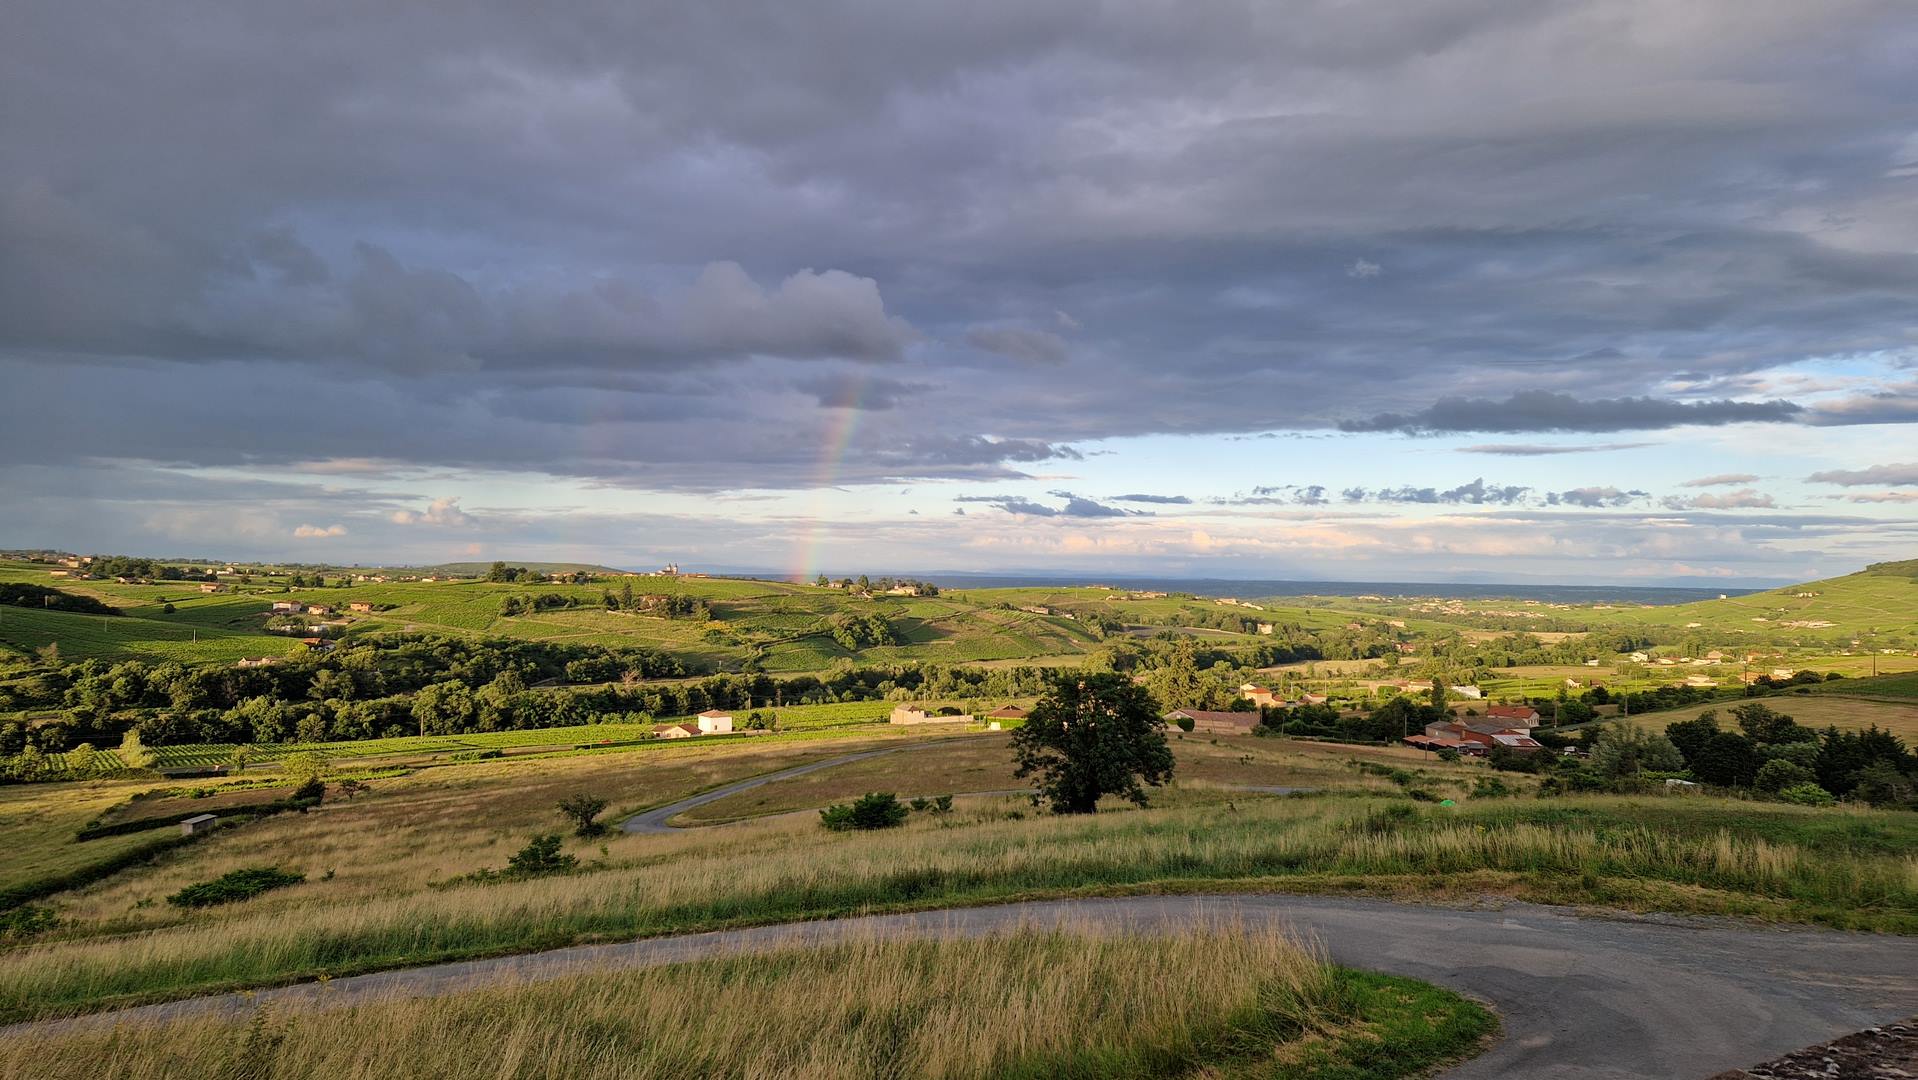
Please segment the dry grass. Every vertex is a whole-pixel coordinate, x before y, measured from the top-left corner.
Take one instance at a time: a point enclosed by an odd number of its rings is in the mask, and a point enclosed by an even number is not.
[[[1777,694],[1751,700],[1791,716],[1801,724],[1820,730],[1833,725],[1842,730],[1861,730],[1873,725],[1897,735],[1908,743],[1918,743],[1918,702],[1897,702],[1845,697],[1838,691],[1800,695],[1791,693]],[[1739,701],[1713,703],[1642,715],[1642,722],[1658,727],[1681,720],[1691,719],[1706,711],[1716,711],[1721,728],[1737,731],[1737,721],[1730,711],[1746,702]]]
[[[606,821],[616,821],[619,811],[653,805],[732,780],[865,749],[864,741],[828,741],[658,748],[643,754],[621,753],[517,762],[499,761],[438,768],[372,784],[372,790],[349,801],[336,797],[307,814],[288,814],[213,836],[180,855],[122,873],[84,892],[72,894],[60,906],[62,917],[83,924],[110,923],[121,930],[181,921],[183,913],[153,901],[186,885],[242,867],[294,860],[315,881],[260,903],[280,907],[297,907],[315,894],[336,902],[411,894],[484,866],[498,866],[535,831],[563,831],[555,805],[568,795],[584,791],[610,800]]]
[[[1244,736],[1176,735],[1169,741],[1178,763],[1172,788],[1154,794],[1154,802],[1176,802],[1180,791],[1199,792],[1250,786],[1280,786],[1358,792],[1391,790],[1391,781],[1357,772],[1350,766],[1355,759],[1422,771],[1448,795],[1461,796],[1474,778],[1487,774],[1484,765],[1471,763],[1448,764],[1407,748],[1374,748]],[[1018,789],[1029,785],[1016,777],[1009,743],[1005,737],[976,736],[931,749],[861,761],[767,784],[696,808],[680,816],[680,823],[696,825],[816,808],[851,799],[870,791],[891,791],[903,797]],[[1507,782],[1523,787],[1528,779],[1506,776]]]
[[[571,975],[537,983],[505,983],[431,999],[395,999],[331,1009],[310,1007],[242,1018],[197,1019],[0,1042],[0,1075],[54,1080],[162,1076],[521,1078],[779,1077],[784,1078],[1142,1076],[1230,1072],[1258,1057],[1306,1060],[1351,1036],[1382,1042],[1394,1031],[1357,1007],[1342,974],[1277,931],[1207,926],[1168,936],[1032,930],[968,941],[889,941],[877,938],[639,970]],[[1431,1042],[1449,1042],[1452,1054],[1490,1023],[1479,1008],[1445,994],[1448,1001],[1426,1001],[1400,1070],[1430,1064]]]
[[[1739,914],[1918,932],[1918,859],[1903,815],[1756,806],[1701,799],[1498,801],[1425,812],[1373,799],[1238,799],[1067,819],[1033,815],[1014,799],[984,801],[883,834],[830,834],[805,818],[783,818],[667,836],[627,836],[577,849],[591,867],[580,874],[527,881],[418,888],[422,861],[435,873],[503,862],[503,853],[412,852],[401,834],[353,841],[386,855],[395,884],[380,886],[376,863],[363,863],[351,879],[323,879],[338,853],[322,830],[272,852],[285,866],[308,873],[309,881],[232,907],[178,914],[126,905],[155,898],[186,880],[209,878],[246,860],[194,849],[179,867],[103,888],[70,906],[89,918],[40,943],[11,950],[0,965],[0,1016],[21,1017],[109,1007],[127,1001],[600,940],[892,909],[930,908],[1047,895],[1246,888],[1448,894],[1465,888],[1547,899]]]

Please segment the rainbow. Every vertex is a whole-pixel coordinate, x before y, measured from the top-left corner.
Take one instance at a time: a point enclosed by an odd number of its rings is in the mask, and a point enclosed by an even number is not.
[[[797,532],[787,571],[791,580],[804,583],[818,572],[818,552],[824,537],[825,493],[837,484],[844,456],[858,425],[868,381],[865,372],[856,370],[842,380],[830,399],[822,399],[821,407],[829,413],[811,488],[814,495],[813,504],[806,521]]]

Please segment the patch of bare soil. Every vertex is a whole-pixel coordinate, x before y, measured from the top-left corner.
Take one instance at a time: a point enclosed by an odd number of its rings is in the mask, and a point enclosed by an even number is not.
[[[1767,1063],[1721,1073],[1709,1080],[1911,1080],[1918,1077],[1918,1016],[1908,1020],[1852,1034],[1828,1043],[1799,1050]]]

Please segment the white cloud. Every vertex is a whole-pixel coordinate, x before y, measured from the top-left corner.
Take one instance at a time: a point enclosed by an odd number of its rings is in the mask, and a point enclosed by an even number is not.
[[[399,510],[392,513],[389,518],[393,523],[401,525],[424,525],[446,527],[466,527],[474,524],[474,518],[458,507],[459,497],[446,497],[433,500],[424,511]]]
[[[297,538],[307,539],[340,537],[347,534],[347,529],[341,524],[335,524],[324,526],[303,523],[294,530],[293,535]]]

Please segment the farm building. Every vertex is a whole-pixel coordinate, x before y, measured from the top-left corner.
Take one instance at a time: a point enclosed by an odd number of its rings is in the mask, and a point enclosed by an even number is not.
[[[331,615],[334,611],[330,606],[322,604],[307,604],[305,607],[305,612],[312,615],[323,616]]]
[[[1453,696],[1466,699],[1477,700],[1482,699],[1483,693],[1479,687],[1473,686],[1452,686],[1448,687],[1448,693]]]
[[[1497,721],[1504,727],[1530,729],[1540,725],[1541,716],[1535,708],[1529,705],[1509,705],[1493,704],[1486,709],[1486,717],[1488,721]]]
[[[373,609],[373,605],[369,602],[361,601],[349,603],[348,610],[355,613],[371,613]]]
[[[1249,683],[1241,685],[1239,689],[1240,697],[1259,707],[1266,707],[1284,703],[1271,688]]]
[[[1013,706],[1006,706],[992,711],[986,714],[986,720],[1024,720],[1029,714],[1029,710]]]
[[[218,582],[204,582],[199,585],[199,591],[204,594],[209,594],[221,592],[222,587]]]
[[[944,715],[932,712],[918,705],[899,705],[890,712],[889,723],[896,725],[913,725],[933,723],[971,723],[974,717],[966,714]]]
[[[275,601],[272,605],[272,611],[275,613],[297,613],[304,609],[304,605],[298,602],[286,601]]]
[[[1174,726],[1180,718],[1192,720],[1194,732],[1225,734],[1249,734],[1256,730],[1261,721],[1261,715],[1256,711],[1223,711],[1188,709],[1180,709],[1167,714],[1165,719]]]
[[[717,710],[705,710],[696,717],[698,730],[704,734],[731,733],[734,729],[734,722],[731,714]]]
[[[699,727],[688,724],[676,724],[662,727],[655,731],[656,737],[662,739],[680,739],[700,736],[701,732]]]

